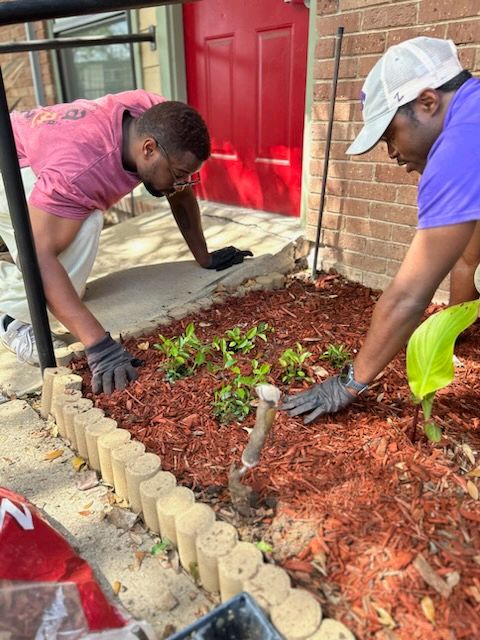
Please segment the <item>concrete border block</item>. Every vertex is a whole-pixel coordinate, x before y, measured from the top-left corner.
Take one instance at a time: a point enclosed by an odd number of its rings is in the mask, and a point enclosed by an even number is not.
[[[157,501],[172,492],[176,485],[176,478],[172,473],[165,471],[160,471],[151,478],[140,483],[140,495],[142,508],[143,518],[146,525],[152,532],[159,534],[160,530],[157,509]]]
[[[103,410],[99,408],[94,407],[85,412],[74,415],[73,420],[75,439],[77,446],[77,451],[80,457],[81,457],[88,461],[88,453],[86,437],[85,433],[87,425],[92,424],[100,419],[104,418],[105,415]]]
[[[259,569],[255,576],[244,582],[243,589],[255,598],[260,606],[268,613],[270,613],[271,608],[275,606],[280,605],[286,600],[290,592],[291,583],[288,573],[283,569],[277,566],[269,564],[263,564]]]
[[[178,486],[164,498],[157,500],[157,512],[160,530],[161,539],[169,539],[177,548],[176,516],[189,510],[195,502],[194,494],[192,490],[186,487]]]
[[[88,455],[89,466],[96,471],[100,471],[100,463],[98,451],[98,438],[102,435],[110,432],[117,428],[117,422],[110,418],[103,417],[92,423],[87,423],[85,429],[85,433]]]
[[[261,552],[254,544],[245,541],[241,541],[226,555],[218,559],[219,583],[222,602],[224,602],[243,590],[243,585],[245,581],[254,577],[263,563],[263,557]]]
[[[99,436],[97,442],[100,470],[101,475],[104,482],[112,486],[114,485],[111,455],[112,450],[121,446],[131,440],[131,433],[127,430],[118,428]]]
[[[280,633],[287,640],[303,640],[313,634],[319,629],[322,618],[322,610],[321,606],[311,593],[303,589],[291,589],[286,599],[280,604],[272,606],[270,612],[271,621]]]
[[[89,399],[85,398],[81,398],[77,401],[72,403],[67,403],[63,405],[63,412],[62,412],[64,424],[64,429],[66,434],[66,438],[74,449],[78,450],[74,426],[74,418],[76,414],[83,413],[93,408],[93,402]]]
[[[64,438],[66,438],[66,430],[64,420],[64,406],[68,403],[77,403],[81,398],[81,391],[74,389],[67,389],[53,396],[52,401],[51,411],[58,428],[58,433]]]
[[[209,592],[220,592],[218,562],[219,558],[226,555],[234,548],[238,541],[238,534],[236,528],[232,525],[226,522],[220,521],[215,521],[210,527],[198,535],[196,539],[196,550],[199,573],[201,582],[204,589]]]
[[[142,506],[140,492],[140,483],[151,478],[161,469],[161,461],[158,455],[151,453],[145,453],[127,462],[125,466],[125,473],[128,499],[131,509],[136,513],[142,513]]]
[[[51,413],[51,409],[53,390],[53,383],[55,378],[61,376],[69,374],[70,370],[66,367],[49,367],[44,370],[43,375],[43,383],[41,401],[40,414],[42,418],[47,419],[49,414]]]
[[[81,342],[75,342],[68,345],[68,350],[72,353],[73,359],[79,359],[85,356],[85,345]]]
[[[134,440],[112,450],[111,454],[112,472],[115,491],[116,495],[124,500],[128,500],[127,484],[125,474],[125,467],[127,463],[145,453],[145,448],[144,444],[138,441]]]
[[[305,640],[355,640],[354,634],[342,623],[331,618],[325,618],[321,623],[320,628],[313,634]]]
[[[215,521],[215,513],[211,507],[202,503],[196,503],[187,510],[177,515],[175,519],[177,542],[177,546],[180,562],[185,569],[190,572],[192,571],[192,565],[197,564],[196,539],[198,535],[210,527]]]

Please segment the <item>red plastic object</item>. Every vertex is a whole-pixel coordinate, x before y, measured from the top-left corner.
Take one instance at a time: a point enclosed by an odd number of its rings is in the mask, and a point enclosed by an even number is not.
[[[100,631],[124,627],[127,622],[123,615],[111,604],[103,593],[88,563],[79,556],[70,545],[46,520],[35,507],[20,495],[0,487],[0,567],[0,580],[10,580],[24,582],[74,583],[78,590],[84,613],[90,631]]]

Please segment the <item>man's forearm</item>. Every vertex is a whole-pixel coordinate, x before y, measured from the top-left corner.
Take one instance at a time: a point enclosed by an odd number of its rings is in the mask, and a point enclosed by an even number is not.
[[[87,346],[94,344],[105,335],[105,330],[99,322],[81,301],[62,265],[56,257],[51,255],[38,255],[39,263],[48,306],[53,315],[76,337]]]
[[[360,350],[353,364],[354,368],[355,379],[360,382],[370,383],[405,345],[411,335],[420,322],[422,314],[428,303],[413,301],[391,286],[380,298],[375,308],[369,330],[364,344]]]
[[[197,200],[191,188],[182,191],[169,198],[170,207],[180,231],[195,259],[202,267],[208,267],[210,263],[210,258],[201,223],[201,216]]]

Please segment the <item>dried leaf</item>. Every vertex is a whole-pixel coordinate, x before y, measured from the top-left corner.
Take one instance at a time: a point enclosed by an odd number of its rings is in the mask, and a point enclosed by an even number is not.
[[[471,448],[468,444],[464,443],[463,445],[462,443],[462,449],[464,454],[472,465],[475,465],[476,462],[475,457]]]
[[[425,616],[429,622],[434,623],[435,621],[435,609],[434,604],[432,600],[429,596],[425,596],[421,601],[421,607],[423,612]]]
[[[452,588],[452,589],[459,584],[461,577],[460,579],[460,574],[456,571],[452,571],[445,576],[446,581],[450,588]]]
[[[77,481],[76,485],[78,489],[82,491],[87,490],[96,486],[99,484],[97,473],[93,470],[89,470],[87,471],[82,471]]]
[[[323,367],[318,365],[312,367],[312,370],[315,375],[322,378],[324,377],[328,377],[329,375],[328,371]]]
[[[74,456],[71,461],[72,466],[74,470],[78,472],[83,468],[85,467],[86,463],[86,461],[82,458],[78,456]]]
[[[139,570],[144,559],[147,554],[147,552],[143,551],[136,551],[134,555],[134,563],[132,569],[135,570]]]
[[[469,477],[480,477],[480,466],[477,466],[477,467],[473,469],[466,473],[466,476]]]
[[[150,345],[151,344],[147,341],[145,342],[141,342],[137,344],[137,348],[140,350],[145,351],[147,351]]]
[[[379,393],[376,399],[377,402],[379,403],[383,401],[384,397],[384,392],[380,392],[382,393]]]
[[[58,450],[53,450],[47,453],[44,458],[45,460],[52,461],[62,456],[65,450],[61,449],[56,449]]]
[[[467,480],[467,491],[472,499],[477,500],[479,499],[479,492],[477,486],[471,480]]]
[[[85,510],[91,509],[90,508],[93,504],[93,500],[87,503],[88,504],[83,505],[82,509]]]
[[[122,586],[120,581],[116,580],[118,581],[114,581],[112,585],[113,592],[117,595],[119,594],[121,587]]]
[[[372,604],[376,611],[380,622],[382,625],[390,629],[394,629],[396,627],[396,623],[391,616],[387,610],[379,606],[374,603]]]
[[[479,565],[480,565],[480,555],[475,555],[473,558],[474,561]]]
[[[77,512],[82,516],[88,516],[92,514],[93,512],[90,510],[84,510]]]

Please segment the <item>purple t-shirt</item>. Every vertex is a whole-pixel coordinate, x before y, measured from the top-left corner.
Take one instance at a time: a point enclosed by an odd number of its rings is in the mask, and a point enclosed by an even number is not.
[[[423,229],[448,225],[471,221],[480,220],[480,79],[471,78],[456,91],[451,101],[446,114],[443,131],[431,148],[424,172],[419,183],[418,198],[418,229]]]
[[[11,118],[20,166],[30,166],[37,178],[28,203],[49,213],[62,217],[83,220],[95,209],[105,211],[133,189],[140,181],[137,175],[124,169],[122,165],[122,120],[126,110],[135,118],[152,106],[166,100],[160,96],[141,90],[137,90],[104,96],[97,100],[78,100],[71,103],[39,108],[26,112],[12,112]]]

